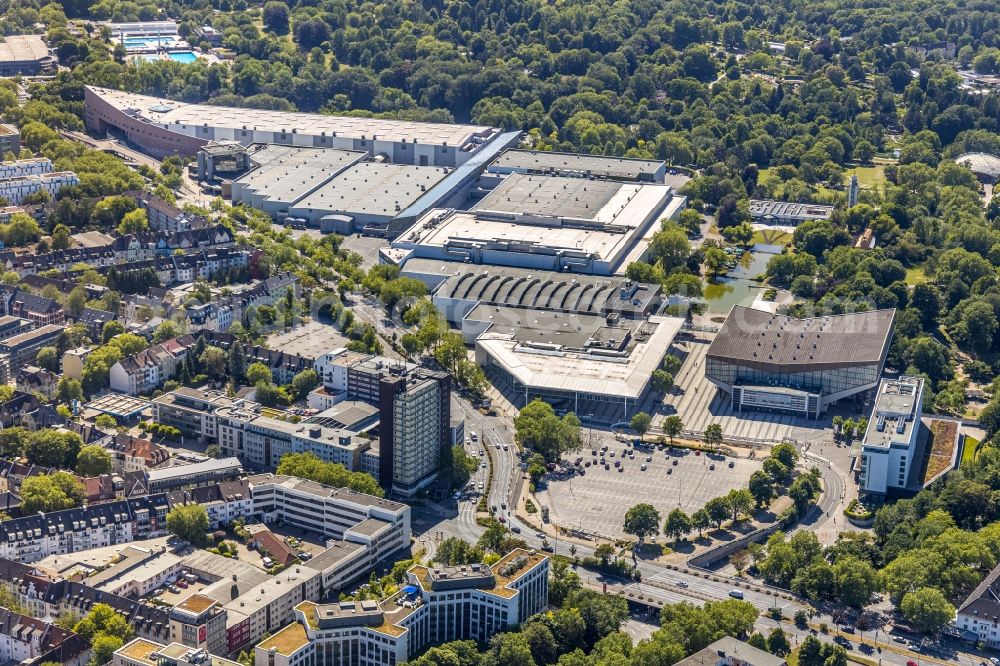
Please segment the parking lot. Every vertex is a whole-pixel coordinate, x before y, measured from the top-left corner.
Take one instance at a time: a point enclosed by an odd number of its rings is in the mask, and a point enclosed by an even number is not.
[[[733,412],[730,397],[707,380],[704,373],[705,355],[714,334],[696,333],[696,337],[674,343],[684,358],[683,364],[675,379],[675,385],[665,398],[654,416],[653,426],[659,428],[666,416],[675,413],[681,417],[686,430],[703,432],[709,424],[718,423],[726,436],[752,438],[776,442],[788,438],[804,443],[810,442],[816,444],[833,442],[832,412],[817,420],[801,418],[792,415],[755,412]],[[843,411],[844,415],[855,416],[860,412]]]
[[[179,592],[175,593],[170,591],[167,586],[162,587],[163,592],[159,596],[162,601],[173,606],[178,604],[192,594],[202,590],[209,585],[201,580],[194,583],[189,583],[187,588],[178,587]],[[151,597],[156,595],[149,595]]]
[[[311,320],[302,326],[273,334],[268,339],[268,346],[273,349],[314,359],[323,354],[339,347],[347,347],[348,340],[332,325],[314,320]]]
[[[724,495],[733,489],[745,487],[750,475],[761,466],[756,460],[697,455],[694,451],[679,449],[671,451],[645,448],[635,449],[634,458],[621,458],[622,450],[631,451],[624,443],[612,442],[605,459],[610,469],[593,464],[594,457],[588,449],[580,454],[592,466],[583,468],[584,474],[557,473],[552,475],[546,489],[537,493],[539,500],[548,505],[552,521],[565,528],[576,529],[607,537],[625,537],[622,527],[626,510],[643,501],[656,507],[664,520],[671,510],[678,507],[690,514],[702,507],[712,498]],[[566,456],[572,463],[577,456]],[[621,472],[614,464],[620,462]]]

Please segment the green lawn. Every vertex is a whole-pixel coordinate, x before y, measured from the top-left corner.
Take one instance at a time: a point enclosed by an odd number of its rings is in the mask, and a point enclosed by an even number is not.
[[[960,466],[962,466],[975,461],[980,447],[980,440],[966,435],[964,442],[964,446]]]
[[[857,175],[861,188],[869,188],[877,186],[885,182],[885,168],[883,164],[869,167],[857,167],[847,170],[845,174],[847,182],[851,175]]]
[[[905,283],[912,286],[918,284],[927,282],[928,279],[922,267],[915,267],[907,269],[905,280]]]
[[[780,230],[772,229],[755,231],[750,242],[753,244],[762,243],[786,246],[792,243],[792,234]]]

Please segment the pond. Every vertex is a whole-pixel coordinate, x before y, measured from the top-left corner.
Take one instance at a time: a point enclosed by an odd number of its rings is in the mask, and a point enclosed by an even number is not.
[[[749,250],[743,253],[736,265],[723,277],[708,281],[704,287],[704,296],[709,314],[726,315],[734,305],[750,306],[764,286],[753,279],[765,272],[768,261],[773,255],[782,253],[781,245],[756,244]]]

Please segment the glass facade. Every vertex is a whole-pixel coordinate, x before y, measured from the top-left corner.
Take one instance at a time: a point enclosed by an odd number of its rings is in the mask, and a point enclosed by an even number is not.
[[[804,372],[781,371],[777,372],[762,370],[707,356],[705,370],[708,379],[730,386],[749,385],[761,387],[772,386],[780,386],[812,393],[817,393],[825,397],[830,395],[861,390],[865,387],[876,384],[880,374],[880,364],[875,363],[862,365]]]

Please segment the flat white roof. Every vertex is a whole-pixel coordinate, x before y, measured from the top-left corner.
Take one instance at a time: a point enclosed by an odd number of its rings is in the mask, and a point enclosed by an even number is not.
[[[519,350],[520,343],[508,333],[487,331],[477,339],[476,345],[491,356],[493,360],[529,389],[598,394],[636,398],[640,396],[684,322],[680,317],[650,316],[647,321],[656,325],[655,331],[648,338],[638,341],[625,362],[617,362],[588,355],[582,352],[566,351],[561,354]],[[554,335],[551,341],[559,342]],[[574,315],[567,315],[568,320]]]
[[[90,90],[118,109],[146,119],[161,126],[173,124],[196,126],[204,125],[239,130],[244,128],[257,130],[332,136],[395,142],[414,141],[436,145],[446,144],[460,148],[476,136],[490,136],[499,130],[486,126],[420,122],[281,111],[193,104],[88,85]]]

